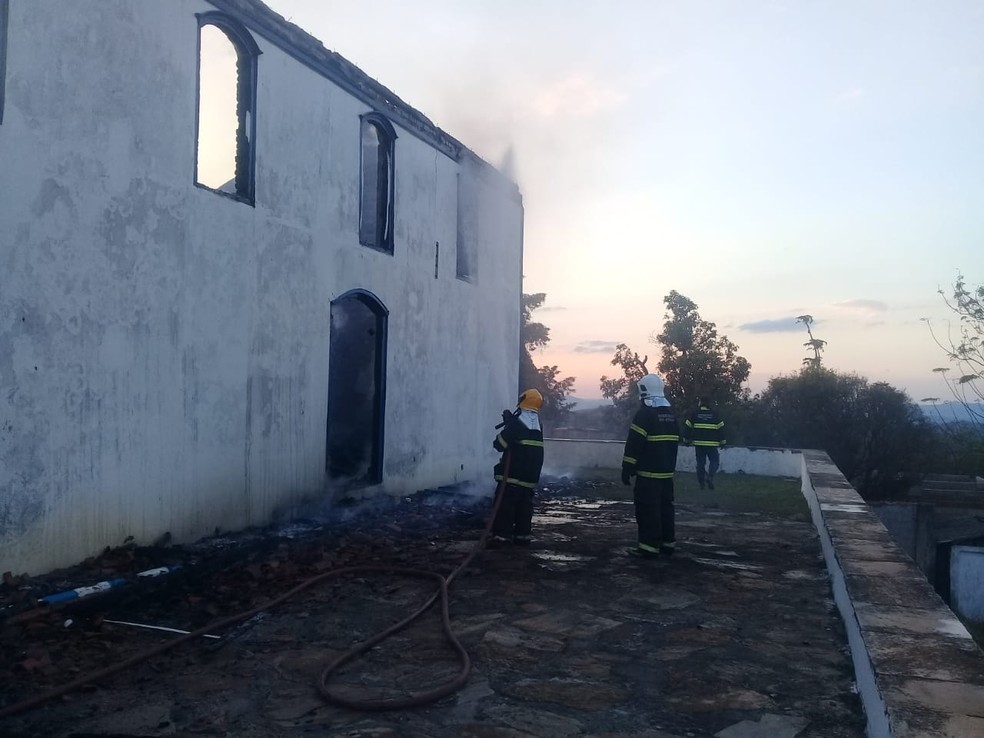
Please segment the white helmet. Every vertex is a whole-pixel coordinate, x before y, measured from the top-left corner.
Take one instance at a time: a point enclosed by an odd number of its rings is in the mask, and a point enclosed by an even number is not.
[[[664,398],[664,383],[661,377],[655,374],[649,374],[641,378],[638,383],[638,388],[640,399],[644,401],[651,398]]]

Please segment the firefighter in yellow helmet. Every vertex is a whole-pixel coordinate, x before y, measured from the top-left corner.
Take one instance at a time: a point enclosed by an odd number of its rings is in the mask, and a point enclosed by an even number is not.
[[[542,394],[535,389],[529,389],[521,393],[516,411],[504,410],[502,414],[503,422],[502,429],[493,442],[494,448],[503,453],[494,471],[497,482],[503,481],[507,456],[509,461],[505,483],[500,485],[502,497],[491,531],[490,546],[496,547],[511,541],[518,545],[529,545],[533,512],[533,494],[540,477],[544,454],[542,430],[539,415],[543,402]]]

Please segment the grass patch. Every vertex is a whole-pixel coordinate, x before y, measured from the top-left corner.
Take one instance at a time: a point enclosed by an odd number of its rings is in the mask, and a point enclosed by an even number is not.
[[[675,498],[678,503],[705,507],[730,512],[758,512],[782,517],[809,518],[809,508],[801,490],[801,480],[744,474],[716,474],[714,490],[700,490],[694,473],[677,473],[674,478]]]

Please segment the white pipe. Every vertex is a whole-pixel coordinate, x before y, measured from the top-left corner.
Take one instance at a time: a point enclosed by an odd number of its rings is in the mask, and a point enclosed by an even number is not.
[[[149,629],[174,633],[179,634],[188,634],[190,631],[160,626],[123,621],[104,619],[103,622],[114,624],[124,625],[133,627]],[[208,634],[203,634],[201,637],[213,639],[219,639],[222,637],[220,636]]]

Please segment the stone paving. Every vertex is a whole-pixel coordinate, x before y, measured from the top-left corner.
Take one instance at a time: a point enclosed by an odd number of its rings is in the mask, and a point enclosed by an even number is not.
[[[533,736],[594,736],[598,738],[850,738],[864,736],[864,716],[854,686],[845,636],[834,605],[815,530],[806,515],[778,516],[678,504],[678,555],[669,560],[637,560],[625,554],[636,533],[631,504],[621,486],[596,484],[566,489],[577,496],[539,496],[533,546],[484,551],[451,588],[451,618],[473,661],[472,675],[463,690],[426,708],[366,714],[324,704],[313,685],[326,661],[417,607],[431,590],[425,581],[368,577],[313,588],[267,614],[236,640],[220,650],[191,643],[88,690],[0,724],[0,735],[61,738],[95,736],[290,736],[514,738]],[[343,669],[333,683],[340,692],[391,694],[418,690],[453,677],[458,668],[431,612],[425,618]],[[427,558],[437,570],[449,571],[476,544],[481,520],[426,539],[401,540],[399,533],[373,551],[373,564]],[[129,630],[127,637],[153,644],[155,635]]]

